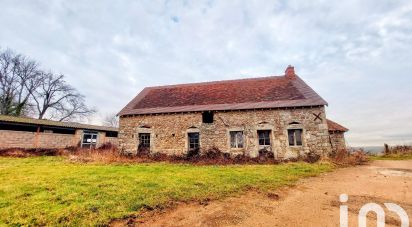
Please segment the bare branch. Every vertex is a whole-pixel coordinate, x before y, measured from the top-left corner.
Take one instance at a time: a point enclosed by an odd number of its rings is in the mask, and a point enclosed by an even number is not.
[[[71,120],[76,118],[80,119],[88,116],[94,113],[96,111],[87,107],[85,103],[84,96],[77,92],[74,88],[67,84],[62,74],[57,76],[50,72],[43,74],[43,79],[41,85],[33,94],[33,98],[36,103],[38,112],[38,118],[41,119],[45,118],[50,119],[61,121],[66,121]]]
[[[4,51],[0,51],[0,112],[1,114],[21,116],[29,106],[29,101],[30,95],[39,85],[39,78],[40,74],[38,68],[38,64],[24,56],[17,54],[8,49]]]
[[[107,115],[106,116],[103,120],[103,125],[111,127],[119,127],[119,120],[115,113]]]

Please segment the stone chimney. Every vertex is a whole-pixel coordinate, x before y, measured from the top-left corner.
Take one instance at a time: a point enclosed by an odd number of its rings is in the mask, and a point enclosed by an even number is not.
[[[291,78],[295,78],[296,76],[295,71],[293,66],[289,65],[288,66],[285,71],[285,76]]]

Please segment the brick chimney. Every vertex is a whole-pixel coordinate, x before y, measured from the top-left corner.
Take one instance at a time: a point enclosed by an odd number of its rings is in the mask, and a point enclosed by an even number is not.
[[[290,65],[289,64],[285,71],[285,76],[291,78],[295,78],[296,74],[295,73],[294,67]]]

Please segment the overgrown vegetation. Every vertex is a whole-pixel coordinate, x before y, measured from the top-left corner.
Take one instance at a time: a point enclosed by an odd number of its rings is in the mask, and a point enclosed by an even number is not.
[[[325,163],[309,164],[301,162],[276,165],[256,165],[196,166],[188,164],[147,163],[121,164],[89,163],[70,162],[65,157],[48,157],[44,156],[24,158],[0,157],[0,216],[0,225],[12,225],[16,226],[25,225],[74,225],[78,226],[105,225],[114,219],[127,217],[136,214],[145,209],[159,209],[169,205],[174,201],[202,201],[208,199],[217,199],[244,191],[251,188],[264,191],[272,190],[281,186],[292,184],[302,177],[314,176],[318,174],[333,169],[332,165]]]
[[[373,160],[408,160],[412,159],[412,153],[410,154],[391,154],[379,156],[371,156],[370,158]]]
[[[390,145],[386,144],[383,146],[385,147],[384,154],[380,156],[376,155],[371,156],[371,159],[376,160],[405,160],[412,159],[412,146],[404,145],[388,146]]]
[[[339,165],[344,165],[342,166],[349,165],[359,165],[364,164],[369,161],[369,156],[362,150],[357,150],[345,149],[343,150],[338,150],[337,152],[333,152],[330,156],[330,159],[334,164]]]
[[[82,162],[93,162],[116,163],[128,163],[135,162],[139,163],[157,162],[161,161],[171,163],[184,163],[198,165],[219,165],[242,164],[278,164],[282,162],[292,162],[303,161],[311,163],[314,163],[320,160],[320,156],[314,152],[311,152],[304,156],[286,160],[279,160],[275,158],[273,152],[265,150],[260,150],[257,157],[251,157],[245,154],[232,154],[225,152],[221,152],[218,148],[213,148],[206,150],[194,149],[189,151],[185,154],[179,155],[168,155],[164,153],[152,153],[146,149],[142,149],[136,154],[130,154],[119,152],[115,147],[110,144],[107,144],[95,150],[74,148],[69,151],[71,152],[61,152],[64,156],[69,156],[70,160]]]

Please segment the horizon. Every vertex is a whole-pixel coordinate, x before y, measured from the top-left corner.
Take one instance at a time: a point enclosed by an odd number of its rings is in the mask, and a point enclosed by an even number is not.
[[[247,1],[225,2],[204,1],[199,3],[159,1],[144,3],[131,2],[118,4],[107,1],[91,4],[78,1],[66,2],[62,1],[44,2],[23,1],[19,6],[12,1],[4,1],[0,24],[4,31],[0,35],[0,49],[10,48],[39,62],[42,67],[65,75],[67,81],[85,95],[88,105],[97,107],[99,112],[90,118],[89,124],[101,124],[105,115],[117,113],[145,87],[262,77],[266,75],[282,75],[288,65],[294,65],[297,75],[330,104],[326,109],[326,117],[350,129],[345,135],[348,145],[356,147],[412,144],[412,95],[410,91],[412,64],[412,5],[409,1],[374,2],[370,1],[325,2],[305,3],[294,1],[269,3],[262,1],[252,3]]]

